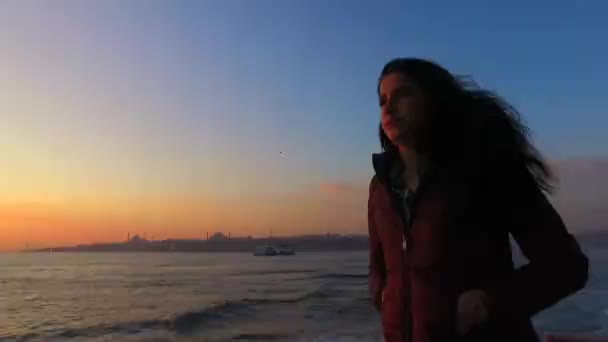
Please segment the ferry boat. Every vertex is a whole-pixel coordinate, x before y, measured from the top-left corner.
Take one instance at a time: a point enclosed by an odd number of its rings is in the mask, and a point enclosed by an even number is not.
[[[295,251],[293,248],[286,245],[282,245],[276,246],[267,245],[265,246],[261,246],[256,248],[253,254],[255,256],[279,256],[277,255],[284,256],[295,255]]]

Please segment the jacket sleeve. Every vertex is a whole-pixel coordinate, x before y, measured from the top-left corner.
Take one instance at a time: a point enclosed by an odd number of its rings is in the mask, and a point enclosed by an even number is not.
[[[381,309],[382,299],[382,291],[384,287],[385,278],[386,274],[382,246],[378,234],[373,214],[374,206],[374,193],[376,185],[376,181],[372,180],[370,187],[368,206],[368,219],[369,241],[369,291],[373,305],[379,310]]]
[[[529,263],[515,270],[508,279],[501,282],[488,291],[490,302],[490,312],[500,316],[505,315],[523,317],[529,317],[547,308],[584,287],[588,278],[588,260],[581,250],[576,240],[567,230],[560,216],[548,200],[542,191],[533,186],[524,186],[530,190],[511,192],[514,197],[507,195],[508,203],[502,202],[508,208],[503,208],[509,215],[511,225],[510,232]]]

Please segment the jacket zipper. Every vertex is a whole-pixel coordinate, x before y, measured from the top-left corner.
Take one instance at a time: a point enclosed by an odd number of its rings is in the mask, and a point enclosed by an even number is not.
[[[411,247],[411,242],[409,238],[411,227],[412,221],[411,217],[412,213],[410,207],[409,219],[406,218],[405,215],[402,216],[404,220],[404,233],[405,249],[402,251],[405,255],[405,259],[407,263],[407,272],[408,272],[406,281],[407,283],[407,290],[405,294],[406,300],[405,317],[406,325],[405,338],[406,342],[412,341],[412,335],[413,323],[411,311],[411,274],[410,276],[411,269],[410,264],[409,251]]]
[[[387,179],[389,193],[392,193],[392,200],[394,208],[400,215],[403,226],[403,236],[405,245],[402,251],[402,259],[407,260],[407,279],[405,279],[407,286],[407,290],[405,294],[405,300],[406,304],[405,309],[405,342],[411,342],[413,338],[413,319],[411,309],[411,273],[410,260],[409,256],[412,245],[410,234],[414,220],[415,208],[420,200],[423,191],[437,174],[438,169],[436,167],[428,170],[420,180],[414,199],[412,203],[407,203],[409,213],[405,214],[405,194],[398,189],[393,187],[391,183]]]
[[[412,332],[413,322],[411,312],[411,290],[409,258],[408,257],[411,246],[411,242],[409,235],[411,229],[413,214],[413,206],[406,202],[406,196],[396,189],[393,189],[396,201],[395,205],[400,216],[403,226],[403,237],[402,260],[404,257],[407,262],[407,272],[408,274],[405,280],[407,283],[405,297],[405,311],[404,324],[405,342],[411,342],[413,337]],[[408,213],[406,213],[406,204],[408,207]]]

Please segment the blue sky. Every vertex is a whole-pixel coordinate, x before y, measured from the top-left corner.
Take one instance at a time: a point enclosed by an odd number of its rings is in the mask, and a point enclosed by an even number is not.
[[[100,1],[0,1],[0,89],[0,141],[5,165],[13,165],[2,174],[8,198],[41,198],[34,191],[43,191],[49,199],[79,198],[82,193],[106,194],[110,198],[197,195],[214,203],[272,196],[266,211],[271,216],[287,197],[317,189],[352,189],[345,184],[365,184],[372,173],[370,154],[379,150],[376,133],[379,117],[375,92],[377,77],[384,63],[393,57],[416,56],[435,60],[455,73],[471,75],[484,87],[497,91],[520,110],[548,160],[608,158],[608,116],[603,102],[608,84],[608,44],[603,43],[608,33],[608,1],[549,1],[488,3],[484,1],[429,1],[425,2],[312,0]],[[364,195],[363,200],[352,205],[352,212],[364,212]]]
[[[343,148],[344,157],[358,159],[361,151],[373,150],[375,142],[376,101],[374,91],[378,71],[387,59],[398,56],[420,56],[434,59],[455,72],[473,75],[482,85],[498,91],[519,108],[537,135],[542,148],[554,159],[583,155],[607,155],[602,146],[607,146],[601,127],[608,127],[608,120],[600,103],[601,93],[606,86],[608,48],[600,43],[608,31],[605,19],[608,5],[602,2],[569,2],[563,5],[555,2],[511,3],[498,7],[488,5],[484,2],[405,4],[401,2],[344,2],[340,1],[312,2],[234,1],[231,6],[202,10],[214,16],[215,20],[202,20],[200,33],[217,32],[218,44],[216,51],[230,72],[244,77],[243,86],[251,84],[268,90],[269,97],[279,96],[280,113],[272,113],[268,125],[289,132],[294,144],[314,147],[309,134],[320,133],[320,145]]]
[[[377,118],[375,83],[380,68],[390,58],[400,56],[419,56],[434,59],[456,73],[473,75],[481,85],[497,91],[519,108],[532,129],[541,148],[552,159],[595,156],[606,156],[608,143],[602,128],[608,127],[608,117],[601,103],[603,89],[607,89],[608,49],[602,42],[608,32],[605,16],[608,5],[600,1],[548,1],[509,3],[489,6],[486,2],[427,2],[423,3],[343,1],[211,1],[172,12],[173,27],[180,27],[184,34],[178,48],[188,52],[192,65],[199,59],[212,61],[209,72],[224,103],[222,107],[233,115],[226,119],[228,124],[243,128],[245,136],[263,133],[267,142],[260,145],[270,149],[273,145],[293,152],[320,174],[350,178],[361,176],[370,153],[377,149],[375,125]]]

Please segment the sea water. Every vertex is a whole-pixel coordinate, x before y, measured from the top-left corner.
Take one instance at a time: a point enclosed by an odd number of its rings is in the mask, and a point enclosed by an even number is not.
[[[372,309],[367,290],[367,251],[330,253],[300,253],[294,256],[274,257],[255,257],[247,253],[42,253],[0,254],[0,341],[304,341],[380,341],[382,334],[378,314]],[[592,261],[591,276],[586,289],[535,317],[534,322],[539,333],[547,332],[608,334],[608,251],[600,249],[586,251]]]

